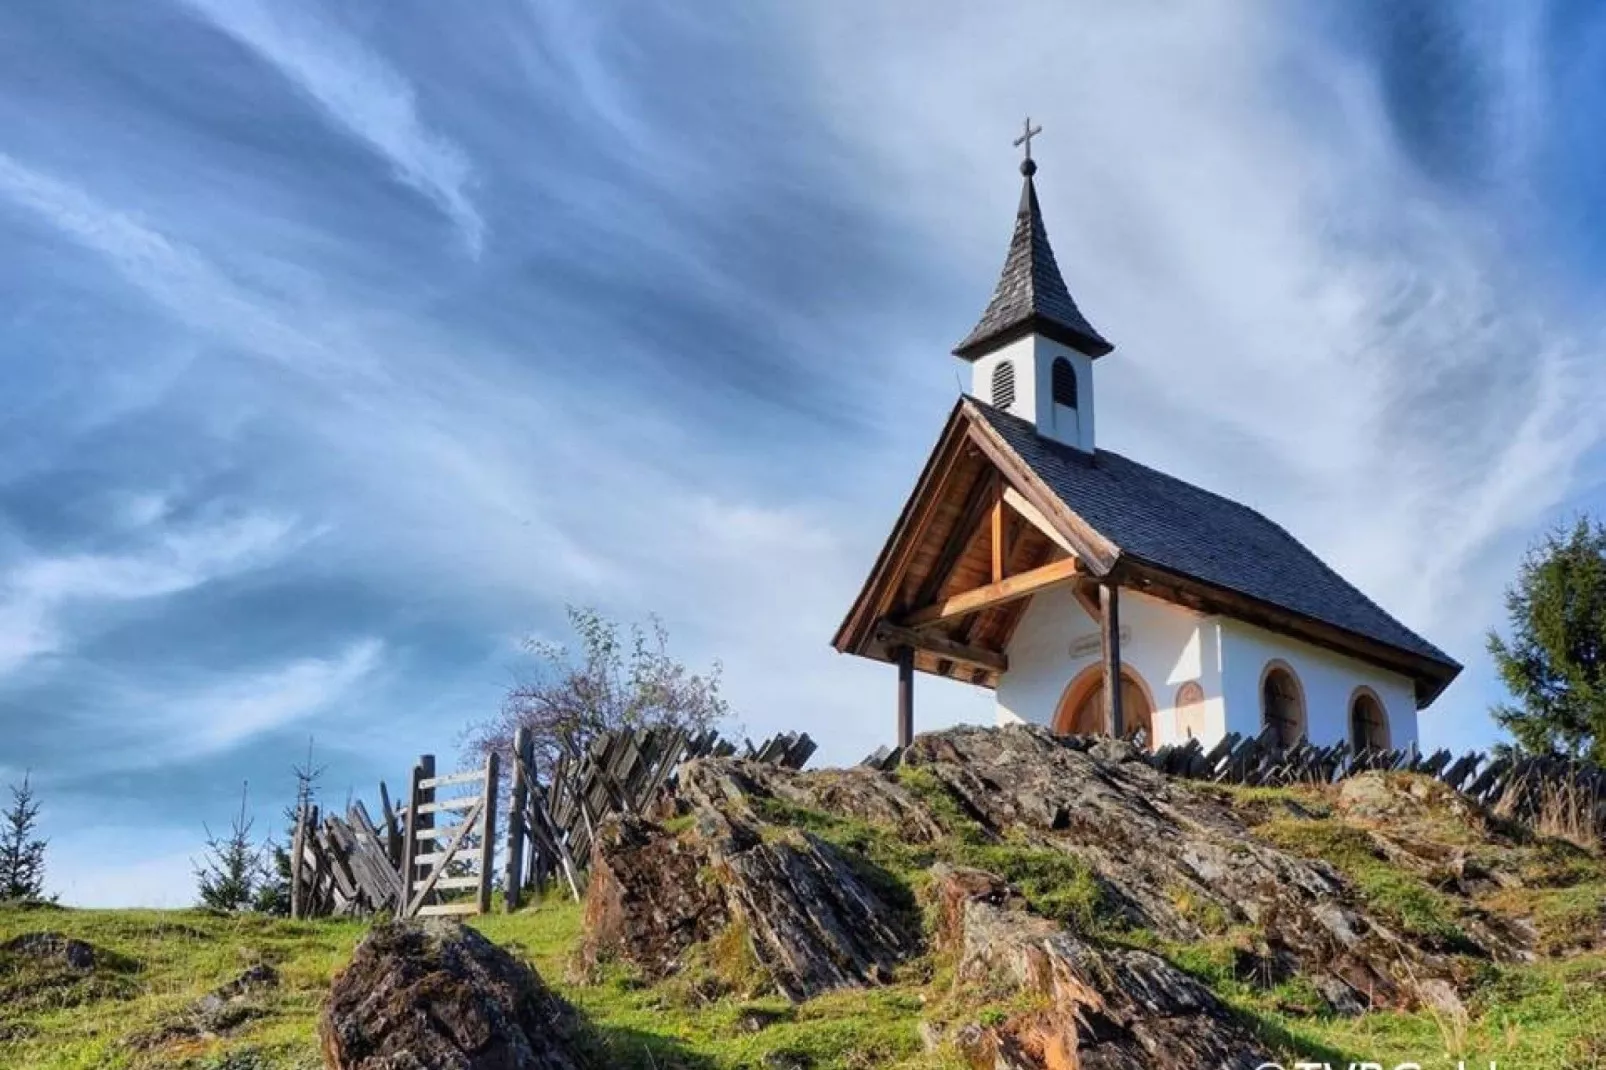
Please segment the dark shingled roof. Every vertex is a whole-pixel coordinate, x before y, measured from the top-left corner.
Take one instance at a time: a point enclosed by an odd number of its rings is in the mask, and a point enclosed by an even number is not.
[[[1086,320],[1068,291],[1048,241],[1031,174],[1026,174],[1012,238],[1003,269],[991,300],[977,325],[953,351],[956,356],[972,360],[1033,331],[1097,358],[1114,348]]]
[[[1281,527],[1254,510],[1106,450],[1091,455],[1039,435],[1031,423],[972,398],[968,402],[1067,507],[1127,555],[1164,570],[1234,592],[1441,664],[1453,672],[1461,667],[1452,658],[1393,618]]]

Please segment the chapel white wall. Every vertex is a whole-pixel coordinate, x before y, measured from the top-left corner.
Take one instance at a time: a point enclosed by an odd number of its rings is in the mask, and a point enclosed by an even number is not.
[[[1149,692],[1155,708],[1154,725],[1156,743],[1180,742],[1175,709],[1176,689],[1189,680],[1199,681],[1205,693],[1203,737],[1212,742],[1226,732],[1222,705],[1219,625],[1215,619],[1135,591],[1121,590],[1122,662],[1135,671]],[[1081,606],[1068,585],[1035,594],[1007,649],[1010,665],[996,690],[997,718],[1000,724],[1024,722],[1051,726],[1064,690],[1078,674],[1100,662],[1099,625]],[[1073,656],[1071,650],[1085,640],[1087,652]]]
[[[1358,686],[1370,686],[1386,709],[1393,747],[1403,748],[1418,740],[1414,690],[1411,680],[1355,659],[1229,618],[1204,615],[1130,589],[1121,590],[1122,660],[1146,685],[1155,708],[1154,727],[1157,744],[1183,742],[1175,705],[1177,689],[1188,680],[1198,681],[1205,695],[1199,734],[1202,744],[1211,745],[1231,730],[1250,736],[1261,731],[1261,682],[1267,665],[1277,659],[1292,667],[1304,695],[1308,736],[1314,744],[1326,745],[1349,739],[1349,705]],[[1006,650],[1011,664],[996,690],[996,715],[999,724],[1026,722],[1051,726],[1062,695],[1073,678],[1099,661],[1098,625],[1081,606],[1068,585],[1041,592],[1034,597]],[[1072,656],[1084,641],[1086,653]]]
[[[1316,745],[1329,745],[1350,739],[1350,705],[1359,686],[1370,686],[1381,702],[1388,720],[1392,747],[1401,749],[1419,741],[1414,686],[1410,679],[1347,656],[1235,620],[1222,619],[1222,685],[1227,707],[1227,730],[1249,735],[1261,730],[1261,691],[1264,670],[1274,658],[1287,663],[1293,670],[1304,696],[1308,739]]]

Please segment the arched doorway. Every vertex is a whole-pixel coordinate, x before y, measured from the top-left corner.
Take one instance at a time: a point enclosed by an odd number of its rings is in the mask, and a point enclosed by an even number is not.
[[[1278,747],[1285,749],[1293,747],[1306,736],[1306,714],[1302,689],[1291,667],[1278,659],[1269,663],[1263,673],[1261,690],[1262,712],[1262,726],[1275,728],[1274,741]]]
[[[1062,694],[1053,723],[1054,733],[1064,735],[1108,734],[1109,728],[1103,693],[1103,669],[1099,664],[1084,670],[1073,679]],[[1121,698],[1125,735],[1129,739],[1141,728],[1149,749],[1154,748],[1153,714],[1154,704],[1147,687],[1139,676],[1127,666],[1121,666]]]
[[[1370,688],[1362,687],[1357,689],[1351,700],[1350,711],[1350,742],[1356,752],[1366,751],[1381,752],[1391,748],[1391,736],[1386,712],[1378,696]]]

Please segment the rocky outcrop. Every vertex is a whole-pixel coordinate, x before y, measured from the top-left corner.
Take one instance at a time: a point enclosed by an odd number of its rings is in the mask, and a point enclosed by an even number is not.
[[[1526,957],[1533,935],[1480,909],[1481,898],[1516,878],[1492,871],[1486,850],[1503,832],[1438,789],[1363,777],[1325,793],[1242,792],[1166,778],[1124,742],[1061,739],[1025,726],[1000,729],[958,728],[916,737],[893,773],[864,768],[806,773],[732,759],[701,759],[681,767],[676,792],[657,820],[612,821],[597,836],[587,903],[586,962],[623,959],[649,980],[697,969],[718,958],[745,957],[765,987],[798,1001],[832,989],[881,984],[912,959],[911,976],[951,958],[956,980],[921,1027],[930,1044],[954,1044],[971,1066],[1002,1070],[1096,1067],[1256,1066],[1268,1059],[1262,1043],[1198,980],[1170,964],[1167,949],[1208,942],[1210,968],[1259,989],[1288,991],[1296,1014],[1422,1008],[1456,1021],[1478,960],[1503,961]]]
[[[1270,974],[1298,972],[1311,980],[1336,1012],[1355,1013],[1370,1007],[1414,1008],[1422,999],[1419,982],[1453,979],[1457,968],[1453,956],[1404,937],[1388,920],[1370,911],[1333,865],[1288,852],[1260,839],[1231,806],[1210,790],[1164,777],[1136,758],[1126,743],[1057,739],[1041,729],[1022,727],[1000,730],[962,728],[917,737],[904,756],[905,766],[927,772],[990,835],[1024,838],[1073,853],[1092,867],[1119,913],[1132,923],[1175,942],[1201,939],[1209,929],[1240,927],[1259,934],[1250,954]],[[1495,958],[1515,957],[1521,950],[1504,934],[1490,931],[1463,937],[1455,952]]]
[[[381,923],[360,943],[348,967],[336,978],[318,1027],[325,1063],[332,1070],[584,1070],[592,1065],[584,1057],[582,1023],[572,1008],[548,989],[534,971],[474,931],[456,923]]]
[[[766,825],[753,814],[744,791],[701,796],[690,827],[672,834],[662,826],[633,818],[611,821],[600,831],[594,853],[586,906],[587,936],[582,954],[589,964],[613,956],[628,962],[652,979],[682,970],[687,951],[718,936],[741,941],[738,949],[776,990],[796,1000],[831,990],[886,982],[897,964],[920,951],[919,928],[905,905],[890,900],[863,863],[809,832]],[[737,762],[704,767],[724,776]],[[694,773],[688,780],[708,788]]]
[[[954,1041],[962,1056],[977,1070],[1055,1070],[1074,1067],[1146,1070],[1192,1070],[1201,1066],[1251,1070],[1272,1056],[1203,985],[1150,952],[1127,948],[1101,949],[1055,923],[1032,914],[1021,895],[993,874],[938,865],[933,872],[940,944],[955,957],[955,986],[974,986],[1039,1006],[991,1025],[972,1024],[957,1031]]]

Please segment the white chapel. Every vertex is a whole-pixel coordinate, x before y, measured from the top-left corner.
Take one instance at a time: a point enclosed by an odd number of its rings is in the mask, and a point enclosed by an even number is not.
[[[1460,672],[1460,664],[1387,613],[1274,522],[1245,506],[1096,446],[1096,364],[1113,350],[1071,299],[1049,243],[1034,184],[1028,125],[1020,202],[1000,280],[978,324],[953,352],[971,367],[971,391],[957,400],[929,459],[834,641],[836,649],[898,665],[898,743],[912,738],[915,671],[953,678],[994,690],[998,723],[1032,722],[1060,733],[1138,735],[1151,747],[1197,739],[1208,748],[1228,733],[1266,736],[1279,746],[1348,742],[1358,750],[1401,749],[1417,742],[1417,717]]]

